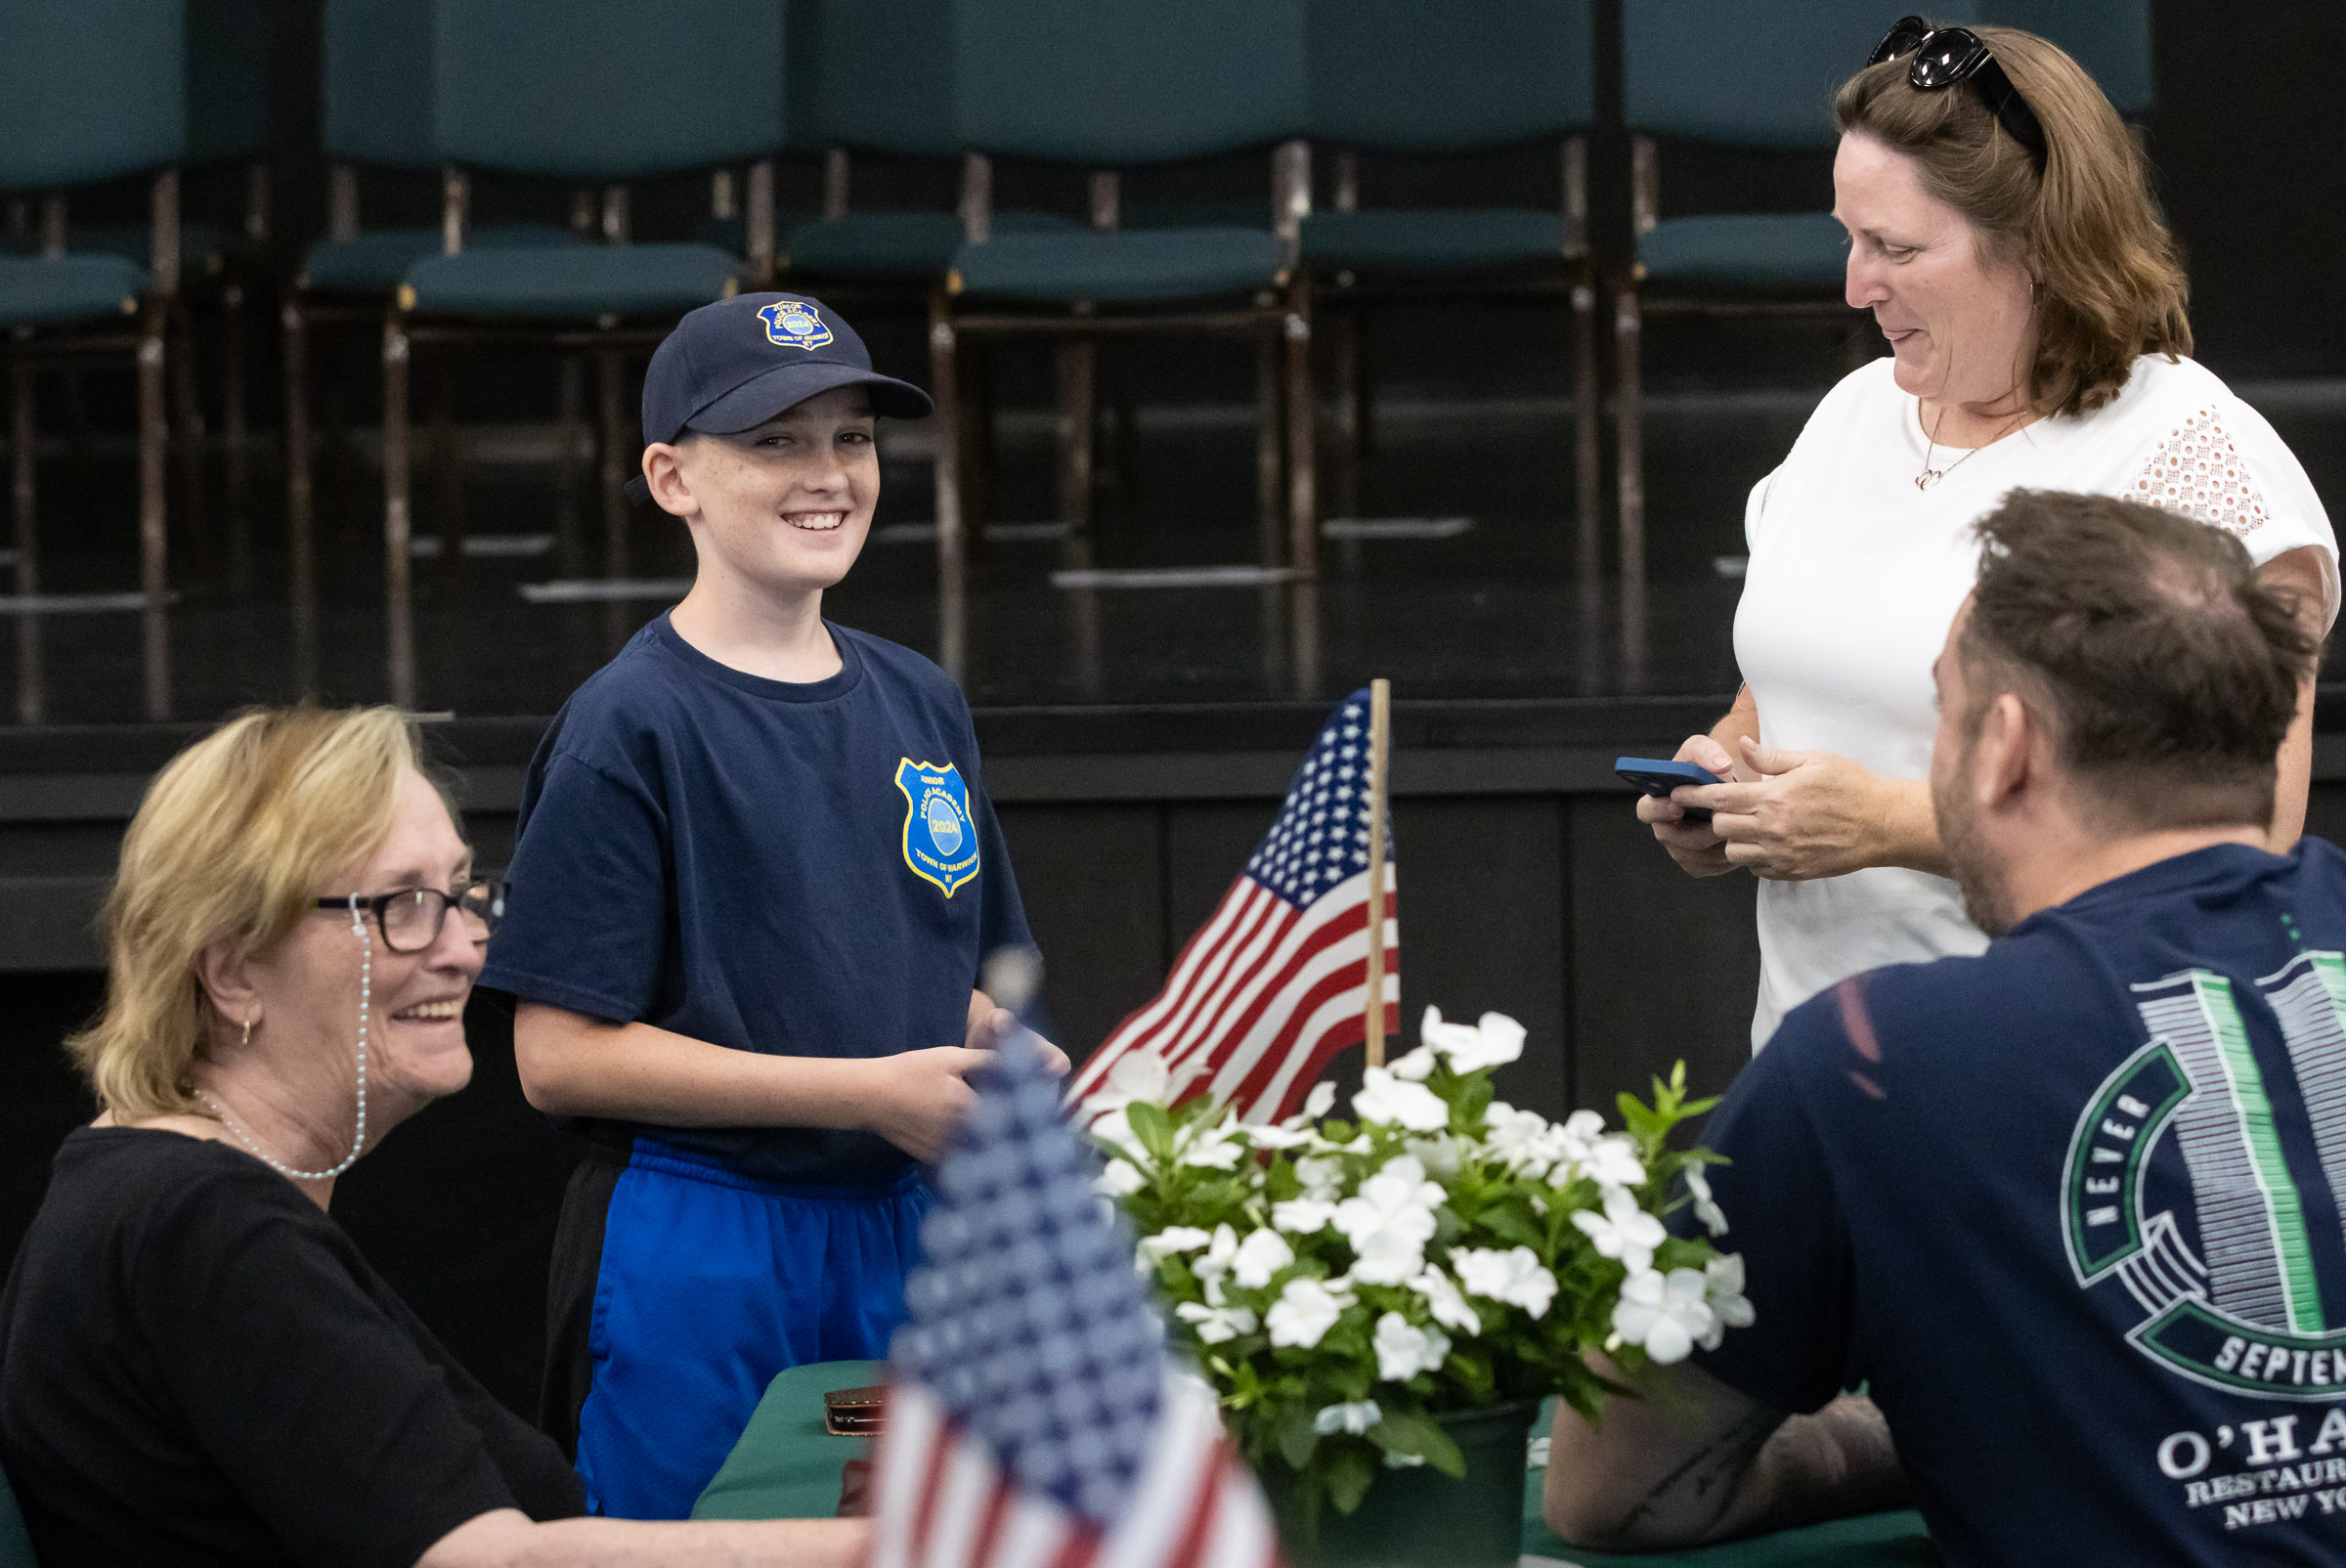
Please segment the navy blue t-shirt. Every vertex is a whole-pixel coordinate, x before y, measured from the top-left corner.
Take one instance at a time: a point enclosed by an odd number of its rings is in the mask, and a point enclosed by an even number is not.
[[[1759,1316],[1697,1364],[1751,1397],[1785,1411],[1811,1412],[1862,1378],[1887,1415],[1932,1533],[1949,1564],[2324,1562],[2346,1561],[2346,853],[2311,838],[2286,859],[2236,845],[2200,849],[2112,880],[2020,923],[1980,956],[1882,969],[1846,981],[1794,1011],[1706,1124],[1704,1141],[1734,1160],[1712,1177]]]
[[[1009,859],[981,781],[972,718],[956,685],[931,662],[890,641],[830,626],[844,669],[826,680],[788,684],[738,672],[693,649],[661,616],[572,696],[540,745],[525,785],[507,919],[492,944],[481,983],[607,1022],[641,1022],[723,1047],[786,1056],[873,1058],[964,1042],[971,995],[987,953],[1029,939]],[[764,1180],[879,1186],[901,1176],[909,1157],[877,1135],[819,1128],[636,1128],[667,1148]]]

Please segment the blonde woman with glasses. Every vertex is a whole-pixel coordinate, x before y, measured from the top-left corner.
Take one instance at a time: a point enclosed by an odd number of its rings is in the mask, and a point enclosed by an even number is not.
[[[430,776],[412,720],[395,710],[248,712],[183,753],[157,778],[130,828],[106,916],[110,971],[103,1015],[69,1045],[104,1112],[67,1138],[0,1302],[0,1458],[46,1568],[137,1562],[463,1568],[475,1564],[847,1564],[861,1554],[862,1521],[647,1524],[585,1518],[581,1483],[552,1443],[497,1404],[384,1284],[326,1212],[336,1178],[404,1120],[471,1077],[462,1014],[504,898],[500,884],[475,877],[471,852]]]

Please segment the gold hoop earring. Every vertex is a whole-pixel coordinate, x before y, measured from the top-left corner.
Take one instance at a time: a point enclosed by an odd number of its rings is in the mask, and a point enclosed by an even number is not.
[[[240,1045],[240,1049],[249,1049],[250,1045],[253,1025],[253,1020],[248,1017],[242,1021]]]

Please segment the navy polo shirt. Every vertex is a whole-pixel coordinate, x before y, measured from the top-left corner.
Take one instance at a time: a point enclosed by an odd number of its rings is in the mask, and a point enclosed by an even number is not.
[[[492,943],[481,983],[606,1022],[640,1022],[728,1048],[793,1057],[870,1058],[964,1042],[970,996],[989,952],[1030,940],[1001,834],[981,782],[972,719],[957,686],[927,659],[884,639],[830,626],[844,668],[821,682],[782,683],[727,668],[690,646],[661,616],[567,701],[534,756],[525,786],[507,919]],[[818,1129],[635,1127],[637,1137],[757,1179],[873,1186],[901,1177],[909,1157],[875,1134]]]
[[[1796,1009],[1706,1124],[1703,1140],[1733,1160],[1712,1175],[1758,1316],[1697,1364],[1774,1409],[1810,1412],[1863,1378],[1886,1414],[1930,1529],[1948,1564],[2339,1562],[2346,1553],[2346,853],[2310,838],[2289,857],[2225,845],[2156,862],[2027,918],[1979,956],[1882,969],[1851,979]]]

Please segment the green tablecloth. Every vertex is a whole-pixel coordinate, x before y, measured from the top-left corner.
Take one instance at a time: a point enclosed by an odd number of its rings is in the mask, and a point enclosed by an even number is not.
[[[743,1519],[830,1516],[837,1507],[842,1470],[847,1459],[869,1456],[868,1440],[831,1436],[822,1429],[822,1394],[884,1380],[883,1363],[843,1361],[792,1369],[774,1378],[735,1449],[695,1504],[693,1518]],[[1546,1530],[1540,1513],[1541,1469],[1528,1475],[1523,1537],[1526,1568],[1561,1563],[1589,1568],[1907,1568],[1937,1563],[1918,1515],[1908,1512],[1876,1514],[1698,1550],[1628,1556],[1594,1553],[1568,1546]]]

